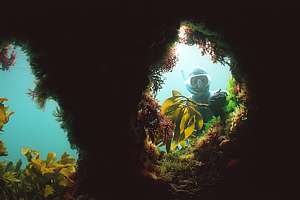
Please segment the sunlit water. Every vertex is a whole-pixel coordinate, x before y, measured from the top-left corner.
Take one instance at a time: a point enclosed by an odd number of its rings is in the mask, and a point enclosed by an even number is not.
[[[47,101],[45,109],[40,109],[27,94],[28,89],[33,89],[35,85],[34,82],[35,78],[31,71],[26,55],[19,48],[15,49],[17,54],[15,67],[14,65],[10,71],[0,71],[0,97],[4,97],[9,99],[4,105],[9,106],[10,110],[15,112],[11,117],[8,123],[3,128],[4,132],[0,133],[0,138],[4,143],[8,151],[8,157],[1,157],[0,159],[15,161],[22,157],[23,162],[26,158],[20,152],[22,147],[28,147],[40,151],[42,158],[46,158],[48,152],[55,152],[59,156],[66,152],[77,158],[77,152],[71,149],[65,132],[61,129],[59,124],[53,115],[54,111],[58,105],[55,101]]]
[[[163,76],[165,79],[162,90],[159,90],[156,97],[160,103],[163,103],[165,99],[171,97],[172,90],[176,90],[180,92],[184,95],[189,97],[191,95],[187,89],[184,83],[184,79],[182,75],[181,71],[183,71],[185,76],[192,72],[196,68],[200,68],[206,71],[209,75],[211,79],[210,88],[211,91],[215,91],[220,89],[222,90],[226,90],[228,80],[231,76],[230,67],[227,65],[224,66],[219,63],[212,63],[210,55],[206,55],[202,56],[201,51],[196,45],[190,46],[178,43],[176,46],[176,51],[178,56],[178,60],[172,72],[165,73]]]

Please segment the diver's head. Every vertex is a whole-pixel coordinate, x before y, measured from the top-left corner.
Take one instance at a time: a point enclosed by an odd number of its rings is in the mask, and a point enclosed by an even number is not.
[[[193,72],[189,74],[188,78],[185,80],[185,84],[189,92],[195,95],[200,95],[204,94],[209,91],[210,79],[208,74],[203,70],[199,68],[196,68]]]

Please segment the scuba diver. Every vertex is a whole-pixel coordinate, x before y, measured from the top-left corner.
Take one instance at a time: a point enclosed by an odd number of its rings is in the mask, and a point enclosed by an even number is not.
[[[226,98],[227,94],[226,91],[221,91],[221,89],[215,92],[213,92],[209,90],[210,84],[210,78],[208,74],[203,70],[199,68],[195,68],[189,75],[186,79],[184,75],[182,70],[181,72],[185,80],[184,82],[188,91],[192,94],[192,95],[191,99],[198,103],[204,104],[208,104],[208,107],[199,106],[198,110],[202,115],[205,123],[206,122],[212,117],[215,116],[220,116],[222,122],[224,118],[225,114],[224,107],[226,103]]]

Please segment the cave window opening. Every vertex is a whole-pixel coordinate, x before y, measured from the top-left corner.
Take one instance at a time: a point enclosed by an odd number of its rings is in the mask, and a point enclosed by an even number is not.
[[[228,140],[229,134],[235,131],[240,121],[246,120],[247,111],[246,107],[247,101],[247,91],[241,75],[237,73],[237,63],[227,44],[220,39],[219,35],[206,29],[203,25],[195,24],[188,22],[183,22],[178,31],[178,35],[177,39],[169,49],[159,67],[153,67],[148,91],[141,103],[142,108],[138,114],[139,119],[143,119],[149,122],[143,123],[146,134],[146,140],[157,146],[160,152],[177,152],[195,146],[203,138],[214,129],[218,128],[219,134],[224,140]],[[157,114],[153,114],[155,110],[159,110]],[[143,115],[149,115],[144,118]]]
[[[77,151],[71,148],[66,134],[53,114],[60,110],[58,103],[52,99],[45,100],[42,110],[37,103],[38,94],[36,93],[35,89],[37,82],[35,75],[34,75],[29,62],[29,55],[23,47],[16,45],[13,42],[9,45],[2,43],[0,59],[1,63],[0,78],[0,97],[4,99],[3,105],[14,112],[9,118],[9,121],[5,124],[3,124],[3,132],[1,132],[1,144],[5,145],[2,150],[5,148],[7,152],[5,156],[0,157],[1,160],[16,161],[20,159],[26,163],[26,157],[21,153],[21,149],[28,148],[39,151],[40,153],[41,159],[46,159],[48,152],[55,152],[57,157],[60,157],[65,152],[75,158],[79,157]]]

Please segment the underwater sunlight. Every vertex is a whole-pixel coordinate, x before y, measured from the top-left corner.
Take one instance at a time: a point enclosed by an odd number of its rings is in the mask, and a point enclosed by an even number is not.
[[[164,83],[161,88],[157,93],[156,97],[158,101],[162,104],[165,99],[169,98],[172,94],[172,90],[176,90],[185,96],[189,97],[191,94],[188,90],[185,83],[186,79],[190,73],[192,73],[195,69],[199,68],[205,71],[208,75],[210,79],[210,86],[209,90],[213,92],[220,89],[225,91],[227,87],[228,81],[231,77],[230,67],[227,65],[223,65],[220,63],[213,63],[211,59],[210,55],[201,55],[201,51],[197,45],[190,46],[186,44],[180,43],[176,43],[176,52],[178,59],[175,66],[171,72],[167,72],[163,74]]]
[[[188,137],[197,130],[197,135],[201,134],[205,125],[215,116],[222,115],[219,111],[213,112],[214,108],[223,109],[226,103],[228,81],[232,78],[230,66],[222,64],[218,62],[213,63],[210,54],[201,54],[201,50],[197,44],[189,45],[179,42],[175,42],[175,52],[177,61],[172,70],[162,74],[162,79],[163,81],[162,88],[157,91],[156,98],[161,107],[161,113],[167,116],[174,123],[178,122],[177,127],[180,127],[181,130],[174,128],[174,133],[173,140],[183,141],[180,143],[174,143],[168,148],[175,149],[180,149],[190,143]],[[167,146],[162,143],[158,146],[160,151],[169,151]],[[199,108],[199,104],[206,104],[206,107],[214,107],[209,109]],[[182,30],[181,28],[179,31],[179,37],[183,37]],[[183,135],[179,136],[182,131],[185,133]],[[173,111],[169,110],[173,106]],[[179,98],[175,98],[177,94]],[[183,127],[187,128],[185,131]]]
[[[14,112],[9,121],[3,128],[3,132],[0,132],[0,138],[5,144],[8,154],[6,157],[0,157],[1,160],[5,160],[16,161],[20,159],[24,162],[26,160],[25,156],[21,154],[21,149],[24,147],[28,147],[32,149],[40,151],[41,156],[44,160],[49,152],[55,152],[59,158],[64,152],[66,152],[77,159],[78,156],[76,150],[71,149],[70,144],[68,141],[66,134],[60,126],[59,122],[57,122],[53,114],[58,106],[56,102],[52,100],[47,101],[44,109],[39,109],[38,105],[34,102],[32,97],[27,93],[35,87],[35,78],[30,68],[27,55],[19,47],[15,48],[16,56],[16,64],[9,69],[5,70],[0,70],[0,97],[8,99],[4,103],[10,110]]]
[[[150,142],[148,147],[152,149],[151,144],[157,147],[159,152],[175,153],[183,150],[192,151],[196,144],[204,138],[210,135],[219,136],[224,139],[229,140],[229,135],[235,132],[240,122],[246,120],[247,116],[247,104],[248,94],[245,81],[235,79],[241,77],[237,74],[231,72],[236,72],[237,62],[229,47],[221,38],[217,33],[211,32],[202,25],[184,22],[178,31],[178,36],[177,41],[171,41],[165,55],[160,62],[152,67],[150,75],[150,83],[144,92],[140,103],[138,107],[137,122],[136,126],[142,130],[146,136],[146,142]]]

